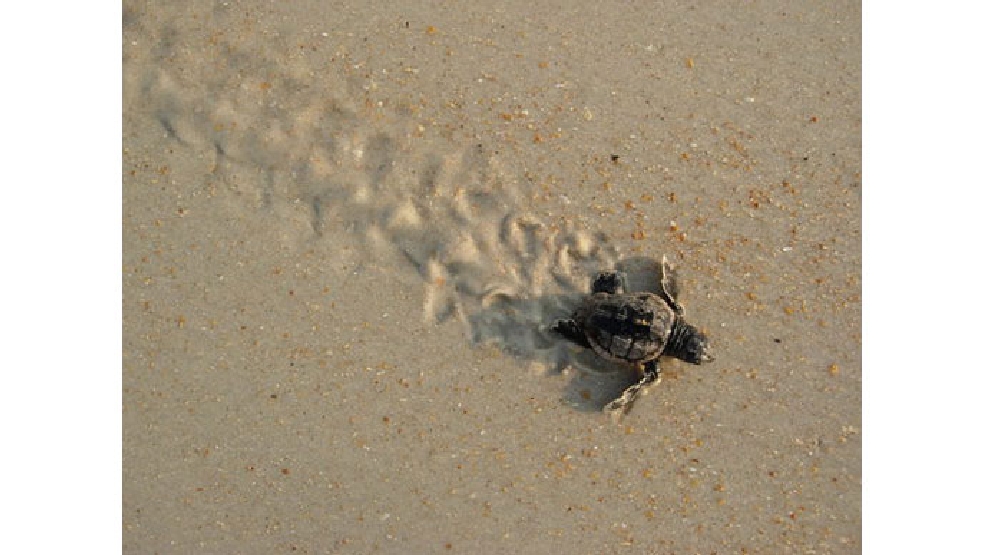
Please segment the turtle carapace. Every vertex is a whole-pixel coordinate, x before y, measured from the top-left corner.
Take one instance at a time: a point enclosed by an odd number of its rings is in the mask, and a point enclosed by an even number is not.
[[[659,293],[626,291],[626,275],[621,272],[601,272],[594,279],[591,292],[568,319],[557,320],[549,328],[575,343],[592,349],[603,358],[632,365],[643,365],[643,373],[640,380],[626,389],[621,396],[605,406],[608,411],[623,413],[629,410],[641,388],[660,381],[659,356],[671,356],[693,364],[703,364],[714,360],[707,337],[696,328],[684,321],[684,308],[676,302],[677,289],[673,269],[665,257],[662,261],[662,276]]]

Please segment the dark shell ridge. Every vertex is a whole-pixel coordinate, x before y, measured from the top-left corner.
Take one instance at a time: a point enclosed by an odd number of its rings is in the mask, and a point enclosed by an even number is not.
[[[659,357],[666,345],[674,318],[672,310],[662,298],[649,293],[641,293],[629,295],[613,295],[601,293],[590,297],[583,308],[583,321],[582,328],[596,351],[613,359],[626,362],[642,362]]]

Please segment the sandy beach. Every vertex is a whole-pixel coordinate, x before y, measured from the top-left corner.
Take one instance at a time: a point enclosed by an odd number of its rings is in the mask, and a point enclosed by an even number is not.
[[[499,2],[480,5],[401,2],[374,7],[310,1],[123,3],[123,553],[478,553],[837,554],[861,552],[861,23],[858,3],[755,3]],[[637,378],[634,372],[552,335],[544,326],[571,313],[600,269],[625,269],[634,290],[652,289],[663,255],[676,266],[688,319],[710,335],[717,361],[700,367],[665,358],[662,383],[648,389],[621,420],[601,409]]]

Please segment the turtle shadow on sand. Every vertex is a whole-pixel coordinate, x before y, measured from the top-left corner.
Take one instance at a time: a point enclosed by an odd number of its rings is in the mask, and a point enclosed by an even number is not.
[[[497,344],[503,351],[550,375],[564,374],[570,377],[561,400],[577,410],[588,412],[600,412],[640,378],[640,372],[635,366],[605,359],[592,350],[573,344],[563,336],[550,329],[551,324],[557,320],[570,317],[589,292],[588,286],[583,292],[571,287],[571,292],[533,297],[499,293],[485,296],[471,314],[465,315],[475,344]],[[619,261],[613,269],[626,274],[628,290],[636,292],[656,292],[660,290],[663,273],[661,262],[646,257],[633,257]],[[676,283],[673,275],[668,277],[668,283]],[[670,293],[677,295],[677,287]]]

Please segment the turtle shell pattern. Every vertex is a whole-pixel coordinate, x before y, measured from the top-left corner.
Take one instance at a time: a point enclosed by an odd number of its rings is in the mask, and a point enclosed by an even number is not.
[[[596,293],[588,297],[575,316],[587,339],[597,353],[608,359],[626,363],[643,363],[659,357],[667,344],[675,318],[674,312],[662,298],[649,292],[627,294]]]

